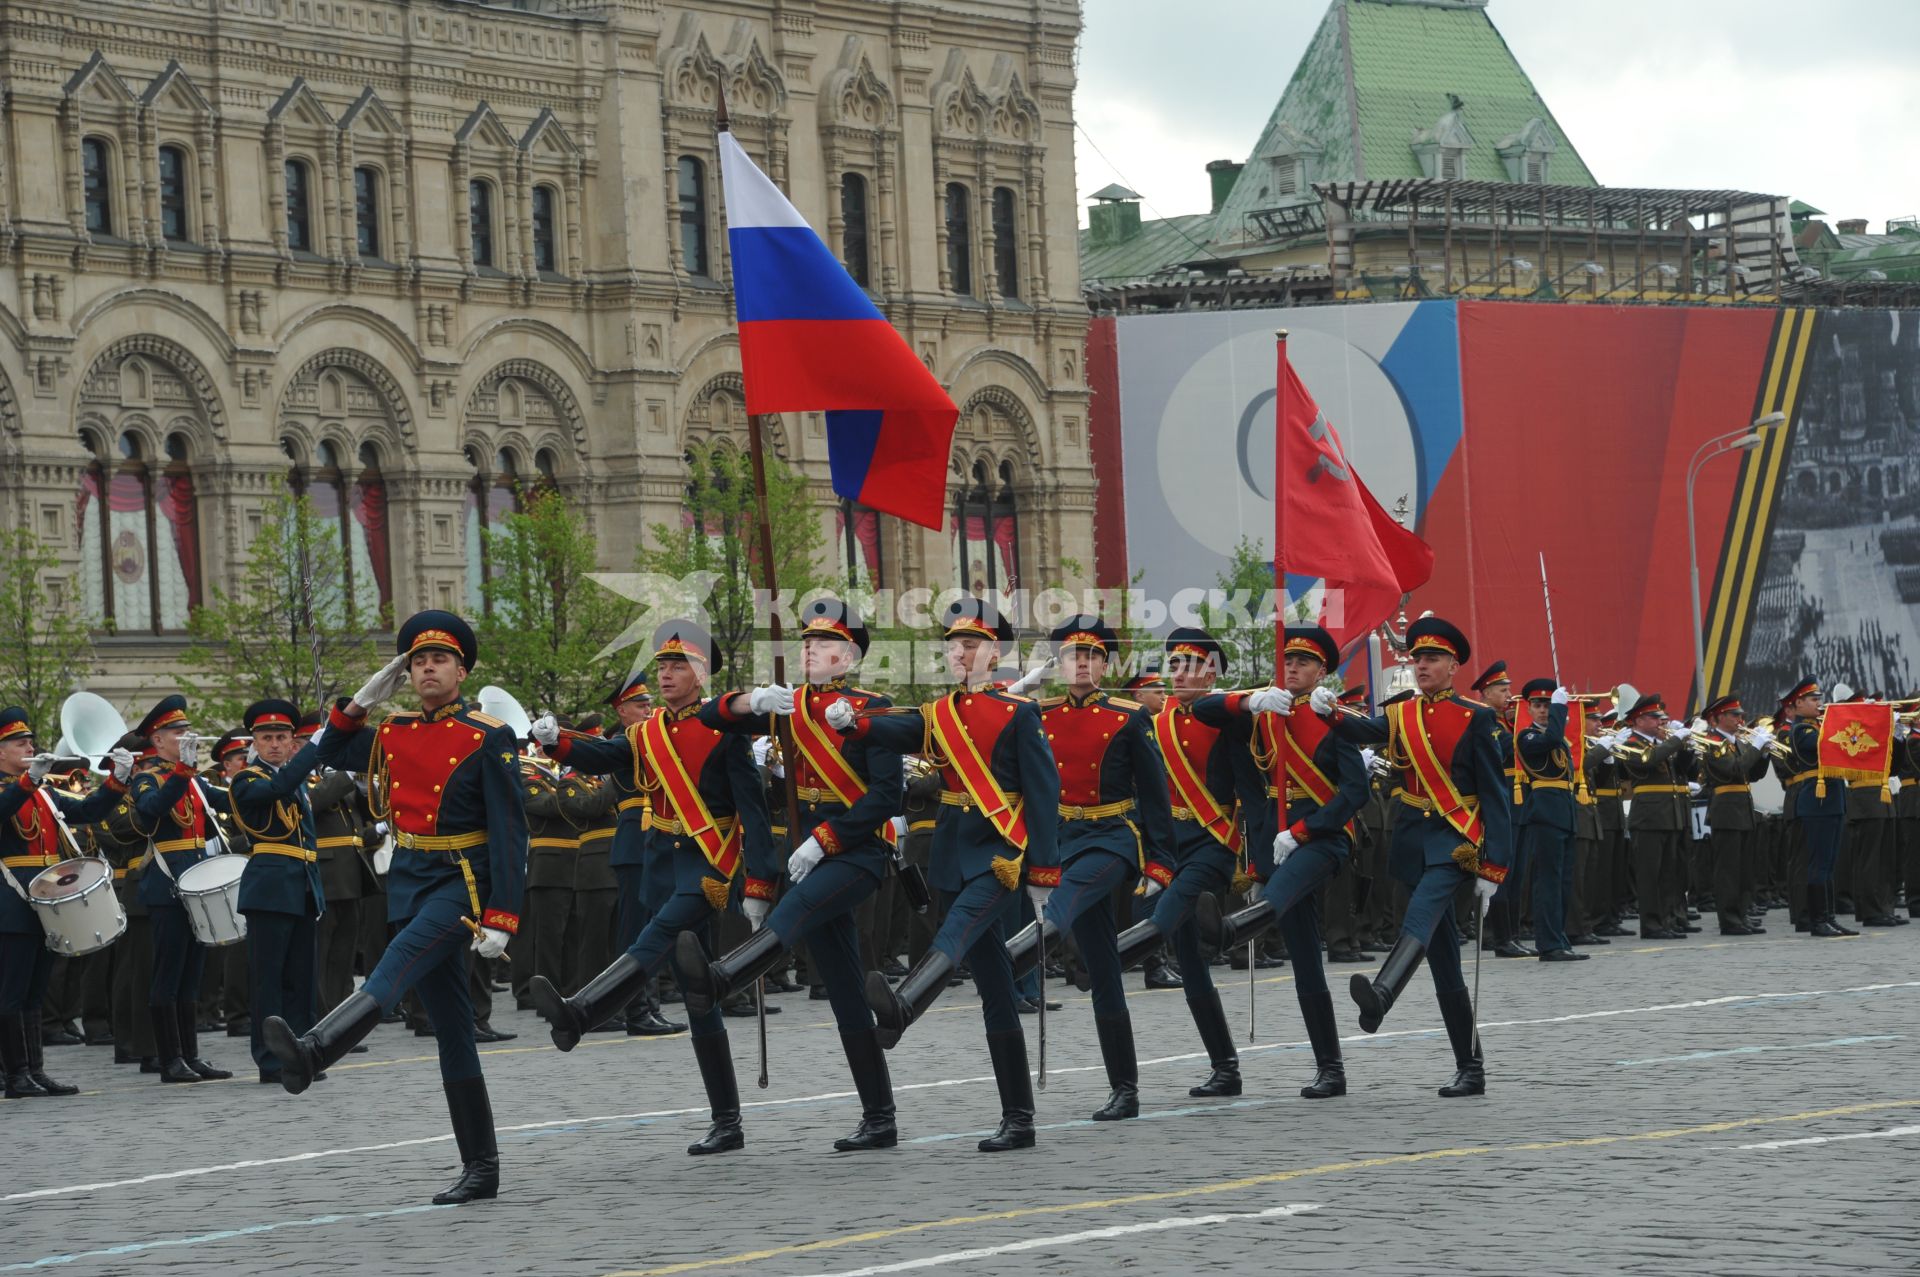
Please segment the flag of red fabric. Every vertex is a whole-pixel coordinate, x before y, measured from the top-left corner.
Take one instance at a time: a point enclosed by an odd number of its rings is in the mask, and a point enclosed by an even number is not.
[[[1325,579],[1329,597],[1321,620],[1343,651],[1395,613],[1401,597],[1430,579],[1434,561],[1433,549],[1412,532],[1399,526],[1372,496],[1346,457],[1339,438],[1291,367],[1283,338],[1279,345],[1275,503],[1275,562],[1282,579],[1288,573]]]

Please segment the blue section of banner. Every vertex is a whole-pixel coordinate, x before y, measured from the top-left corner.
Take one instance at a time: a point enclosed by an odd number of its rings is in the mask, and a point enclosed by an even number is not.
[[[1443,299],[1419,302],[1380,363],[1405,404],[1412,431],[1418,470],[1418,515],[1424,513],[1442,474],[1459,446],[1464,432],[1457,303]]]

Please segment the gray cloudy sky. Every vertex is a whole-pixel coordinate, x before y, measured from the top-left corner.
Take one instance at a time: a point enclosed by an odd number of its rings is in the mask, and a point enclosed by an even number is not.
[[[1598,179],[1607,185],[1745,189],[1793,196],[1839,217],[1866,217],[1877,232],[1886,218],[1920,213],[1920,0],[1854,0],[1831,6],[1796,0],[1742,0],[1738,5],[1700,0],[1493,0],[1487,12]],[[1246,158],[1327,6],[1324,0],[1084,0],[1085,19],[1076,112],[1083,131],[1076,153],[1083,218],[1087,194],[1117,180],[1143,194],[1150,216],[1206,211],[1205,161]]]

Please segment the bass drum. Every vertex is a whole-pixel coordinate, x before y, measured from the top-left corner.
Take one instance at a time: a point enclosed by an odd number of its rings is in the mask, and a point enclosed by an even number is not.
[[[104,949],[128,930],[127,916],[113,888],[113,872],[108,862],[93,858],[79,858],[58,862],[34,877],[28,886],[28,898],[45,931],[48,948],[61,956],[76,957]]]
[[[239,911],[240,882],[249,858],[236,854],[221,854],[199,861],[181,873],[176,881],[176,891],[197,940],[211,948],[243,942],[247,931],[246,919]]]

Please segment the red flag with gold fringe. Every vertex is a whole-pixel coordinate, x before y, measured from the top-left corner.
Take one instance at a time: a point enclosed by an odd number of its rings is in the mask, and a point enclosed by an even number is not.
[[[1885,786],[1891,769],[1894,734],[1893,729],[1894,709],[1885,702],[1847,702],[1825,706],[1819,726],[1817,765],[1820,779],[1841,779],[1853,784]]]

